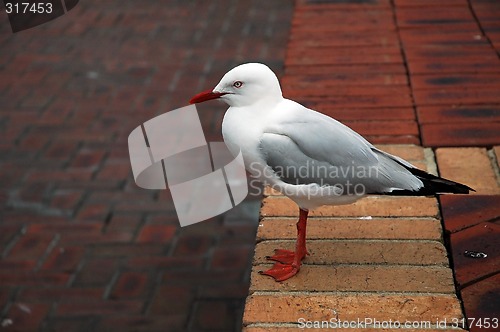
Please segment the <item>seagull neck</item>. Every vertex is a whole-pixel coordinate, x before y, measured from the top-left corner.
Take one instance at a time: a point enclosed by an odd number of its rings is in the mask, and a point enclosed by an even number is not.
[[[266,112],[271,109],[275,108],[282,100],[283,102],[283,98],[280,94],[280,96],[271,95],[273,96],[268,96],[260,99],[256,101],[248,107],[255,111],[259,111],[262,110],[262,112]]]

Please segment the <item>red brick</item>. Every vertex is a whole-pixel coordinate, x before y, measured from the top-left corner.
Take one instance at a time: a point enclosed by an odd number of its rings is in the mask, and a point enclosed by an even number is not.
[[[42,322],[46,316],[49,312],[50,308],[49,304],[42,303],[24,302],[15,302],[12,306],[7,314],[6,318],[12,320],[12,325],[6,329],[16,331],[37,331]]]
[[[113,215],[107,225],[106,231],[120,230],[131,231],[135,231],[142,222],[142,214],[131,215],[113,214]]]
[[[44,253],[46,252],[54,238],[46,233],[45,235],[39,234],[25,234],[19,239],[9,254],[8,257],[12,259],[16,259],[20,260],[25,259],[33,259],[35,260],[41,258]]]
[[[500,225],[488,222],[479,224],[461,231],[451,234],[450,240],[452,249],[456,280],[460,287],[464,287],[468,284],[488,275],[499,272],[500,260],[500,256],[498,256],[498,249],[500,246]],[[486,253],[488,257],[481,259],[476,259],[468,257],[463,253],[466,251],[473,251]]]
[[[187,317],[187,313],[180,313],[178,314],[174,314],[168,315],[162,314],[151,316],[153,315],[115,315],[102,317],[97,327],[93,331],[100,332],[117,331],[115,330],[126,331],[132,328],[138,331],[164,331],[167,327],[169,330],[182,331],[186,325]]]
[[[424,146],[438,147],[449,146],[490,146],[500,143],[500,133],[498,130],[500,122],[469,122],[465,123],[429,123],[421,125],[422,141]]]
[[[407,77],[403,75],[399,75],[378,73],[371,73],[367,74],[359,73],[349,73],[347,74],[334,72],[321,75],[285,75],[281,80],[282,86],[292,89],[305,89],[321,87],[323,89],[335,89],[339,87],[354,86],[365,86],[365,87],[374,85],[381,86],[392,86],[407,85],[408,83]]]
[[[143,305],[142,301],[123,300],[121,301],[102,301],[94,301],[66,303],[60,303],[57,307],[56,314],[58,316],[77,316],[100,315],[109,315],[129,313],[130,314],[138,314],[142,309]]]
[[[104,286],[108,284],[118,267],[118,262],[116,259],[108,258],[93,258],[87,261],[77,275],[75,281],[75,286]]]
[[[474,89],[472,90],[464,88],[460,89],[452,88],[444,88],[428,90],[414,90],[414,96],[417,104],[422,105],[457,104],[468,104],[466,103],[474,104],[481,103],[485,104],[492,103],[496,103],[499,101],[498,92],[498,88],[489,86],[481,89]]]
[[[91,250],[91,254],[95,256],[110,257],[127,257],[147,255],[159,255],[164,253],[164,246],[160,245],[143,243],[139,244],[125,243],[121,243],[117,244],[102,244],[94,246]]]
[[[188,286],[178,286],[162,285],[157,289],[149,310],[152,315],[187,314],[190,310],[192,301],[194,297],[194,291]]]
[[[131,167],[127,160],[127,163],[105,163],[101,168],[97,176],[97,179],[126,179],[130,176],[131,172]]]
[[[84,317],[49,317],[44,323],[44,327],[50,331],[57,331],[74,332],[87,331],[91,330],[95,331],[95,323],[93,320],[83,316]]]
[[[82,198],[83,195],[81,191],[59,190],[54,193],[51,202],[51,207],[64,210],[68,210],[73,211]]]
[[[457,7],[441,6],[443,7],[405,8],[399,7],[396,12],[399,26],[403,28],[413,28],[432,27],[433,29],[440,30],[448,29],[452,30],[463,29],[477,29],[472,15],[467,6]]]
[[[491,61],[486,61],[483,59],[466,58],[453,61],[442,59],[421,59],[417,61],[412,61],[408,63],[409,70],[412,75],[421,74],[445,74],[468,73],[496,73],[500,72],[500,67]]]
[[[91,234],[93,235],[101,233],[102,223],[98,222],[88,222],[84,223],[80,222],[72,222],[51,220],[51,223],[43,223],[31,224],[28,228],[27,233],[32,234],[37,234],[41,233],[43,234],[50,235],[56,233],[69,233],[74,232],[83,235]]]
[[[232,318],[235,314],[235,309],[231,308],[231,304],[223,301],[201,301],[197,306],[195,313],[194,321],[195,321],[194,325],[196,329],[202,329],[219,330],[217,331],[226,330],[234,330],[234,319]]]
[[[53,287],[35,288],[29,287],[22,290],[18,296],[18,300],[24,302],[34,301],[35,302],[41,301],[46,302],[73,302],[95,300],[101,299],[103,294],[103,289],[99,288],[81,288]]]
[[[428,106],[420,105],[417,107],[419,124],[438,123],[443,126],[447,123],[461,122],[465,123],[476,122],[500,122],[500,105],[456,105]]]
[[[144,243],[155,243],[164,244],[169,242],[174,236],[178,227],[171,225],[146,225],[142,227],[137,239],[137,242]]]
[[[295,65],[337,65],[372,64],[384,64],[388,63],[393,64],[402,64],[403,60],[400,53],[376,54],[361,54],[358,52],[353,51],[352,54],[347,55],[336,55],[335,53],[318,55],[316,56],[313,54],[300,57],[290,57],[286,59],[287,64],[294,66]]]
[[[236,284],[231,284],[225,283],[227,284],[211,285],[207,285],[200,288],[200,295],[202,298],[215,299],[219,299],[223,298],[228,299],[228,298],[235,299],[243,298],[247,296],[249,291],[247,283],[243,284],[240,283]]]
[[[135,269],[166,269],[170,270],[181,269],[200,269],[204,266],[205,260],[203,257],[192,256],[190,257],[169,257],[158,256],[154,257],[142,257],[130,258],[127,262],[127,267]]]
[[[174,255],[183,257],[189,255],[205,255],[213,244],[214,243],[212,238],[208,236],[196,235],[192,235],[188,236],[184,236],[179,239],[177,243],[174,251]]]
[[[360,73],[367,74],[400,74],[405,75],[406,73],[405,68],[403,64],[393,63],[375,64],[377,63],[367,63],[365,64],[356,64],[356,66],[348,65],[321,65],[317,64],[313,65],[292,65],[288,64],[286,68],[286,74],[299,75],[315,75],[329,73],[358,74]]]
[[[495,275],[480,281],[461,290],[462,298],[464,305],[466,316],[469,318],[475,318],[475,324],[470,324],[469,327],[471,332],[488,331],[485,327],[485,322],[489,320],[491,324],[492,318],[498,317],[498,309],[500,306],[500,299],[498,295],[498,286],[500,283],[500,274]],[[471,323],[472,319],[467,322]]]
[[[352,129],[364,136],[398,136],[405,135],[418,137],[419,133],[418,126],[415,121],[387,121],[374,120],[370,121],[343,121],[343,123]]]
[[[247,266],[251,256],[253,252],[253,246],[250,245],[240,246],[235,245],[227,248],[219,248],[214,251],[211,262],[211,268],[216,269],[239,269],[243,270]]]
[[[17,286],[21,285],[28,286],[40,286],[45,287],[50,286],[65,285],[68,281],[70,279],[70,275],[65,273],[44,272],[46,271],[38,272],[28,272],[9,271],[7,272],[0,272],[0,284],[4,286]]]
[[[127,299],[143,297],[146,293],[148,286],[149,281],[149,277],[146,273],[138,272],[123,272],[118,279],[116,283],[110,296],[111,299]]]
[[[105,220],[109,212],[109,210],[110,206],[108,204],[104,203],[88,203],[82,207],[79,211],[77,217],[78,220]]]
[[[411,76],[412,88],[417,90],[430,89],[439,89],[449,87],[457,89],[478,89],[492,87],[500,87],[500,74],[461,74],[439,75],[417,75]]]
[[[0,260],[0,269],[11,270],[20,270],[29,271],[33,269],[37,266],[37,261],[33,260],[15,260],[7,258],[8,259],[4,259]]]
[[[467,45],[422,45],[415,45],[406,47],[406,55],[409,63],[421,60],[430,60],[437,61],[446,60],[452,63],[455,62],[462,62],[466,59],[478,61],[493,61],[495,55],[488,44],[478,44],[473,46]],[[458,76],[462,73],[458,71],[453,75]],[[423,87],[417,85],[417,90]]]
[[[163,283],[175,285],[179,284],[184,285],[195,284],[201,286],[212,285],[220,283],[234,283],[239,282],[243,279],[243,275],[247,273],[245,271],[233,269],[234,270],[213,270],[209,271],[205,270],[183,269],[185,270],[173,270],[165,271],[162,280]]]
[[[290,35],[290,40],[288,44],[288,48],[304,49],[310,47],[323,47],[327,46],[331,47],[335,46],[340,47],[352,47],[356,46],[360,47],[375,46],[393,46],[398,45],[398,37],[396,32],[391,30],[381,31],[362,31],[364,32],[345,30],[336,32],[333,37],[331,31],[314,31],[314,38],[310,38],[311,34],[309,31],[303,31],[299,30]]]
[[[44,155],[44,158],[51,159],[64,160],[68,160],[73,153],[77,148],[78,147],[77,143],[69,142],[65,142],[53,141],[50,146],[46,151]]]
[[[283,87],[283,93],[284,95],[308,97],[322,97],[335,98],[336,96],[349,95],[383,96],[394,95],[410,95],[410,91],[407,85],[402,85],[398,86],[377,86],[366,89],[366,87],[354,86],[343,86],[332,89],[319,89],[313,86],[307,89],[305,88],[294,89],[287,87]]]
[[[285,97],[292,99],[300,103],[304,104],[308,107],[314,109],[326,106],[333,106],[337,108],[348,108],[385,107],[411,107],[412,101],[409,95],[371,95],[363,93],[359,94],[337,95],[331,95],[327,93],[322,96],[317,96],[311,97],[298,92],[295,94],[290,94]]]
[[[50,185],[43,183],[34,183],[28,188],[23,188],[19,190],[18,195],[19,199],[25,202],[36,204],[42,204],[46,199],[47,194],[50,189]]]
[[[405,46],[422,46],[426,45],[443,46],[460,46],[471,45],[471,46],[487,44],[487,39],[483,36],[481,34],[479,30],[475,31],[465,30],[444,30],[442,31],[434,29],[405,29],[400,31],[402,40]]]
[[[71,167],[80,168],[97,168],[105,155],[105,151],[80,151],[73,159],[70,165]]]
[[[33,170],[28,173],[26,181],[31,182],[59,182],[66,181],[70,182],[75,181],[86,181],[90,180],[92,175],[90,171],[86,170],[80,170],[73,169],[65,171],[59,170]]]
[[[13,239],[15,235],[19,234],[23,226],[19,225],[11,224],[13,225],[0,225],[0,245],[3,247],[9,243]]]
[[[118,245],[131,243],[134,236],[134,231],[130,230],[109,230],[104,233],[96,234],[79,234],[76,232],[68,233],[61,237],[60,242],[60,246],[85,245],[93,245],[91,246],[99,245],[114,244]]]
[[[482,195],[464,196],[460,195],[456,196],[452,195],[445,195],[440,197],[441,209],[444,221],[444,226],[447,231],[454,233],[468,227],[476,225],[480,223],[495,220],[500,217],[500,196],[496,195]]]
[[[51,253],[43,265],[41,269],[49,270],[53,270],[70,272],[74,272],[82,260],[85,252],[85,249],[81,247],[56,247]]]
[[[395,0],[395,5],[398,7],[431,7],[435,6],[439,7],[446,6],[447,8],[451,6],[460,6],[464,7],[468,5],[467,0],[444,0],[437,2],[433,0],[421,0],[417,1],[411,0]]]

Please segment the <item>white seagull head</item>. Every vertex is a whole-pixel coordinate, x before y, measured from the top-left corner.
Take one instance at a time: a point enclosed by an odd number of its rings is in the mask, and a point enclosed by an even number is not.
[[[213,99],[220,99],[232,107],[242,107],[249,106],[263,102],[267,104],[276,103],[283,99],[280,85],[278,79],[272,70],[266,65],[259,63],[247,63],[238,66],[226,73],[221,80],[213,90],[200,93],[193,97],[190,101],[191,104],[198,103]]]

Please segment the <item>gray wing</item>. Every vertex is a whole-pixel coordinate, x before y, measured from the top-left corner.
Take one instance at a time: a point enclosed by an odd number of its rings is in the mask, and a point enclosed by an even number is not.
[[[322,185],[363,185],[366,193],[387,193],[397,189],[410,190],[417,190],[424,184],[408,171],[397,158],[378,150],[361,136],[346,126],[335,120],[320,113],[309,111],[301,115],[300,120],[291,120],[267,128],[260,142],[261,153],[267,163],[283,181],[292,184],[307,184],[316,183]]]

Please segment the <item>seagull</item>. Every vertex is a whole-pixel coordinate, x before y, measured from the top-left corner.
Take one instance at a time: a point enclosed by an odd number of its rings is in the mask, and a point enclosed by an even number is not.
[[[323,205],[339,205],[351,203],[368,195],[425,196],[448,193],[467,194],[474,190],[468,186],[433,175],[419,169],[403,159],[378,149],[359,134],[337,120],[283,97],[278,78],[268,66],[260,63],[247,63],[238,66],[226,73],[214,89],[197,94],[190,100],[190,104],[219,99],[229,105],[223,119],[222,130],[224,142],[235,157],[241,152],[246,170],[254,177],[293,200],[299,206],[299,218],[297,224],[297,237],[295,251],[276,249],[274,255],[266,258],[275,262],[271,269],[259,273],[272,277],[279,282],[289,279],[299,272],[302,261],[308,253],[306,246],[306,228],[308,211]]]

